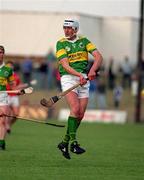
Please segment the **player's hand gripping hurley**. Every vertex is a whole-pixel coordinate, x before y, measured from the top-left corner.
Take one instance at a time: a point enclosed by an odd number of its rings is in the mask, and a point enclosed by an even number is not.
[[[41,99],[40,103],[42,103],[40,104],[48,108],[52,107],[53,105],[63,97],[74,89],[78,87],[79,85],[80,87],[80,82],[76,84],[70,88],[65,91],[60,93],[55,96],[52,97],[48,100],[44,99],[46,98]],[[89,80],[87,77],[86,80]]]

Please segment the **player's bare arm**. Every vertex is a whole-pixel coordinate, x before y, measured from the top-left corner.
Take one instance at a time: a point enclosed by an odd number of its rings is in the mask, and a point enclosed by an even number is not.
[[[32,90],[30,86],[29,88],[26,84],[21,86],[17,86],[15,85],[15,81],[11,81],[10,83],[9,81],[10,89],[12,89],[8,92],[11,93],[9,92],[14,93],[17,95],[29,94],[32,93],[33,89]]]
[[[89,81],[90,80],[91,80],[95,78],[96,74],[96,72],[100,67],[102,63],[103,58],[102,57],[102,56],[98,50],[94,50],[92,53],[92,54],[94,58],[94,62],[88,74]]]

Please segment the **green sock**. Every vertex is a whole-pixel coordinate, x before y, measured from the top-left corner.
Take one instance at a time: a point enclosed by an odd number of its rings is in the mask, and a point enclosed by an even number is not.
[[[70,137],[69,131],[69,127],[67,127],[66,135],[65,136],[63,140],[63,142],[68,143],[69,143]],[[77,121],[76,130],[76,132],[79,127],[81,122],[82,121],[79,121],[75,120]],[[71,120],[71,117],[70,118]],[[73,118],[73,117],[72,116],[72,118]],[[77,119],[77,118],[76,117],[76,119]],[[68,119],[68,121],[69,121],[69,120]]]
[[[77,126],[77,130],[79,128],[81,121],[78,121]]]
[[[66,134],[63,140],[63,142],[68,143],[70,139],[69,130],[67,126],[67,129]]]
[[[0,140],[0,145],[4,145],[5,144],[5,140]]]
[[[68,130],[71,142],[72,141],[76,141],[76,132],[78,125],[78,119],[75,117],[73,117],[69,116],[68,121]]]

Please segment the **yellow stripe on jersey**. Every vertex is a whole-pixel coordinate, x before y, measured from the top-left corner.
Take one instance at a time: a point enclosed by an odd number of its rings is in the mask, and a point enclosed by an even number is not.
[[[7,79],[3,77],[0,77],[0,85],[5,86],[7,83]]]
[[[88,53],[86,52],[80,51],[78,52],[69,54],[68,57],[70,63],[73,62],[80,61],[84,61],[88,60]]]
[[[68,40],[66,38],[62,38],[58,41],[63,42]]]
[[[96,47],[94,44],[90,43],[89,44],[88,43],[86,47],[88,51],[91,51],[97,48]]]
[[[8,78],[8,79],[4,77],[0,77],[0,85],[4,86],[7,85],[8,82],[10,82],[14,81],[14,79],[13,75]]]
[[[60,49],[60,50],[56,52],[56,57],[58,58],[63,55],[68,53],[66,51],[65,49]]]
[[[79,58],[80,59],[71,60],[70,63],[74,62],[83,61],[87,61],[87,59],[83,59]]]

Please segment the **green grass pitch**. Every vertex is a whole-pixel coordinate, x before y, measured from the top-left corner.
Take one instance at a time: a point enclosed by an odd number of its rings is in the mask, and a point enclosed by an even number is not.
[[[0,180],[75,180],[140,180],[144,179],[144,126],[140,125],[128,124],[124,125],[88,123],[82,123],[78,132],[78,138],[82,146],[86,148],[86,153],[82,155],[71,154],[71,160],[64,159],[64,158],[58,150],[57,145],[61,140],[65,132],[65,128],[59,128],[46,125],[22,121],[19,120],[14,126],[12,130],[12,134],[7,136],[7,147],[6,151],[0,151]]]

